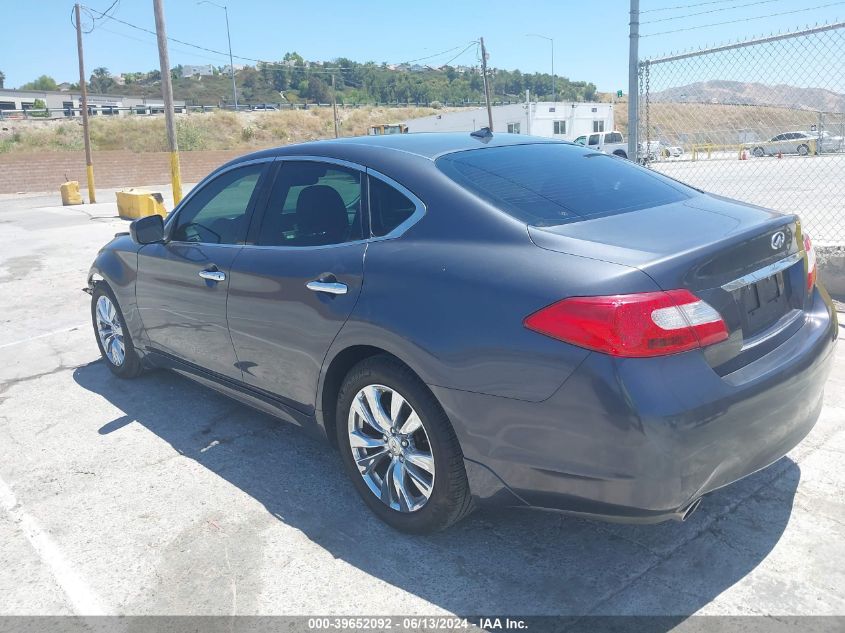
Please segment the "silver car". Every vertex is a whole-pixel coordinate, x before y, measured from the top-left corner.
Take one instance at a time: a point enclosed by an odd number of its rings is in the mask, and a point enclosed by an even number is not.
[[[826,133],[799,131],[778,134],[770,140],[749,145],[752,155],[756,157],[781,154],[796,154],[804,156],[814,153],[840,151],[842,147],[842,137],[833,137]]]

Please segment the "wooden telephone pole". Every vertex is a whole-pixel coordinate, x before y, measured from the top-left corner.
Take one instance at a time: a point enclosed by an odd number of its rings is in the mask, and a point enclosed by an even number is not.
[[[491,132],[493,132],[493,121],[487,72],[487,54],[483,38],[483,37],[480,38],[481,54],[481,60],[483,80],[488,117],[488,127]]]
[[[75,16],[77,36],[78,60],[80,80],[80,107],[83,125],[84,144],[86,163],[86,176],[90,203],[96,203],[96,198],[93,167],[89,129],[88,106],[87,91],[84,64],[82,36],[81,15],[81,9],[79,4],[75,4]]]
[[[339,138],[339,130],[337,110],[336,96],[335,83],[335,76],[333,73],[331,76],[332,98],[333,116],[334,124],[334,128],[335,138]]]
[[[164,103],[168,142],[170,150],[171,177],[174,205],[178,205],[182,197],[180,165],[175,120],[175,112],[173,96],[172,82],[167,44],[167,39],[162,0],[153,0],[156,29],[160,61],[162,94]]]

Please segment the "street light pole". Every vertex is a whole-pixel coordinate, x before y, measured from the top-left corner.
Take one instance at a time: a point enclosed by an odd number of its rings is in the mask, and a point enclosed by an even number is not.
[[[554,39],[550,37],[534,33],[530,33],[525,35],[528,36],[538,37],[544,39],[550,42],[551,46],[551,61],[552,83],[553,100],[556,104],[557,99],[556,90],[556,84],[554,66]]]
[[[223,9],[225,14],[226,27],[227,31],[228,49],[230,60],[230,72],[232,84],[233,96],[235,110],[238,110],[238,101],[232,51],[227,6],[218,4],[209,0],[202,0],[196,3],[199,4],[209,4]]]

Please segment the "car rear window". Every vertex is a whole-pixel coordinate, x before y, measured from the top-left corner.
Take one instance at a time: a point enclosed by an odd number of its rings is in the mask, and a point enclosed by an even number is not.
[[[592,217],[611,215],[684,200],[695,194],[695,190],[624,160],[578,146],[561,143],[546,143],[487,148],[447,154],[436,161],[437,167],[455,182],[520,220],[534,226],[551,226],[578,221]]]

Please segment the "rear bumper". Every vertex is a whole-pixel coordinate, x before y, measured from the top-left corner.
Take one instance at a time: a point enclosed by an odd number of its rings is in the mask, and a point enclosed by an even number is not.
[[[678,517],[703,495],[757,471],[782,457],[807,435],[818,418],[837,335],[836,315],[825,292],[815,291],[813,307],[801,328],[778,348],[738,371],[720,378],[697,351],[653,359],[619,359],[592,353],[553,396],[544,402],[534,403],[432,387],[455,425],[464,450],[471,487],[482,502],[532,506],[567,511],[611,520],[655,522]]]

